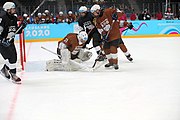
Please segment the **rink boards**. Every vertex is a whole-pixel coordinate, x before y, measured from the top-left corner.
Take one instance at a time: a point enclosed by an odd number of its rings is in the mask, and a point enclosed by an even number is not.
[[[124,38],[139,38],[146,37],[144,38],[151,37],[180,37],[180,21],[178,20],[152,20],[148,21],[132,21],[134,28],[131,30],[125,30],[122,34]],[[25,27],[24,36],[26,41],[29,42],[36,42],[53,41],[57,41],[62,40],[63,37],[69,33],[76,32],[78,32],[79,28],[78,30],[77,22],[69,24],[66,23],[52,24],[28,24],[26,28]],[[120,29],[120,33],[122,30],[124,29]]]

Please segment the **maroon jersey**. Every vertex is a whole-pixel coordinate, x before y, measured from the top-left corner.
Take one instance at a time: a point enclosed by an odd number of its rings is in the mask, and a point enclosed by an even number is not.
[[[116,10],[111,8],[106,8],[108,9],[105,9],[100,17],[96,18],[96,26],[98,30],[101,34],[104,33],[106,33],[107,34],[109,30],[111,31],[110,32],[108,38],[109,36],[109,41],[112,41],[120,38],[121,37],[120,35],[119,28],[119,24],[116,20],[114,23],[111,30],[110,30],[111,25],[112,25],[113,18],[112,20],[112,14],[116,12]]]
[[[66,35],[63,39],[63,40],[57,43],[60,44],[58,43],[62,42],[66,45],[68,50],[71,52],[78,46],[80,46],[78,41],[77,34],[75,33],[70,33]]]

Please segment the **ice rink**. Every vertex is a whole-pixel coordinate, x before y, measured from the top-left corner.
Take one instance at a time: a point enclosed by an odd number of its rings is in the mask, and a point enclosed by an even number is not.
[[[40,48],[42,46],[56,52],[57,42],[29,43],[26,44],[27,60],[25,71],[17,73],[22,79],[22,85],[16,85],[4,79],[0,75],[0,120],[180,120],[180,42],[180,38],[176,37],[176,38],[146,38],[123,39],[130,52],[135,62],[130,63],[119,49],[119,70],[109,69],[105,69],[103,66],[93,72],[63,72],[59,71],[53,72],[49,72],[45,71],[45,61],[56,58],[58,57]],[[97,54],[93,54],[93,56],[86,64],[90,67],[92,66]]]

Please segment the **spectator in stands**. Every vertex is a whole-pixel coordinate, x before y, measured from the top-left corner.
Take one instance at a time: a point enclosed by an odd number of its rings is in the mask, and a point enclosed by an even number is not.
[[[180,19],[180,7],[179,10],[177,14],[177,17],[179,21]]]
[[[64,16],[62,11],[60,11],[58,15],[56,17],[56,23],[64,23],[65,21],[65,16]]]
[[[22,21],[23,19],[24,18],[20,15],[17,15],[17,21]]]
[[[174,18],[174,14],[171,10],[171,7],[168,7],[167,11],[165,13],[165,20],[173,20]]]
[[[141,20],[151,20],[151,16],[146,8],[140,15],[139,13],[138,19]]]
[[[49,10],[45,10],[44,13],[43,19],[44,18],[45,19],[45,23],[52,23],[52,20],[53,18],[50,13]]]
[[[156,15],[156,19],[158,20],[162,20],[163,16],[162,12],[160,10]]]
[[[45,19],[43,18],[41,13],[38,13],[36,18],[35,19],[35,23],[38,24],[43,24],[45,21]]]
[[[30,20],[27,14],[25,13],[24,12],[23,17],[21,21],[26,20],[28,24],[30,24]]]
[[[118,20],[121,21],[121,20],[126,21],[127,19],[127,17],[124,11],[122,10],[117,9],[117,12],[122,15],[118,15],[121,17],[118,17]]]
[[[137,19],[137,15],[136,14],[134,11],[134,9],[130,16],[130,20],[133,21]]]
[[[71,10],[70,12],[69,10],[66,20],[66,22],[69,24],[76,21],[76,17]]]

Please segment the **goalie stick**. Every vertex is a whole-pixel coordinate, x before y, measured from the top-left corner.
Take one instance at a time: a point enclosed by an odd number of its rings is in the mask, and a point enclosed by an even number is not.
[[[60,58],[62,58],[62,56],[46,48],[42,46],[41,47],[41,48],[57,56]]]
[[[24,26],[21,25],[11,37],[9,40],[10,43],[15,36],[22,28]],[[46,0],[43,0],[37,8],[32,12],[30,16],[33,16],[38,9],[43,5]]]

